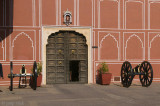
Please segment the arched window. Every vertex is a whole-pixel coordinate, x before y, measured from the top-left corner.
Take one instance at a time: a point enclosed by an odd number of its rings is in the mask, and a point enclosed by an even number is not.
[[[118,60],[118,56],[119,58],[118,54],[119,48],[117,39],[113,36],[113,35],[109,34],[105,36],[104,37],[101,41],[100,44],[100,59],[105,60]]]
[[[160,44],[160,35],[159,34],[154,37],[153,38],[150,42],[149,48],[150,50],[149,49],[150,53],[149,59],[156,60],[160,60],[160,50],[159,52]]]
[[[30,36],[23,32],[19,34],[13,39],[12,46],[13,60],[34,60],[34,50],[33,41],[30,37]]]
[[[143,50],[144,46],[142,40],[138,37],[140,36],[138,36],[134,34],[132,35],[127,39],[125,49],[125,60],[142,60],[143,58],[143,53],[144,51]]]

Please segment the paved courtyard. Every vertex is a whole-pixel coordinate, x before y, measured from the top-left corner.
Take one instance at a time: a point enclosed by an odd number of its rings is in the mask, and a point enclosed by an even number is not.
[[[30,87],[18,89],[16,85],[11,93],[8,88],[9,87],[4,87],[0,86],[0,90],[3,92],[0,92],[0,106],[160,106],[160,83],[152,83],[151,87],[146,88],[141,86],[142,85],[138,83],[136,84],[132,84],[130,88],[126,88],[122,87],[120,83],[112,83],[112,84],[108,86],[107,85],[101,86],[103,85],[91,84],[65,84],[49,85],[40,87],[35,91],[33,91]]]

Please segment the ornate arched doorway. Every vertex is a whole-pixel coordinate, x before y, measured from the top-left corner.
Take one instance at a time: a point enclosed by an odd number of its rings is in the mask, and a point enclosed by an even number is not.
[[[88,47],[86,43],[86,37],[81,34],[74,31],[60,31],[56,33],[52,33],[48,38],[48,43],[46,46],[46,80],[47,84],[66,83],[88,83]]]

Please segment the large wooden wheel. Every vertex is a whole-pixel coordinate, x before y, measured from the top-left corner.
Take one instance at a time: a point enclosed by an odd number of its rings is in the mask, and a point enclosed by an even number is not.
[[[150,63],[146,61],[142,62],[142,63],[140,67],[140,70],[141,74],[139,75],[140,81],[142,85],[142,86],[147,87],[151,85],[153,78],[153,71],[152,67]]]
[[[133,77],[132,71],[132,67],[130,63],[127,61],[126,61],[122,64],[121,71],[121,82],[124,87],[129,87],[131,85]]]
[[[2,77],[3,79],[3,70],[1,62],[0,64],[0,79]]]
[[[14,63],[10,62],[10,87],[9,88],[11,92],[13,89],[13,64]]]
[[[37,86],[37,76],[38,78],[37,71],[37,64],[38,63],[34,62],[33,67],[33,83],[32,87],[33,85],[33,90],[36,90]]]

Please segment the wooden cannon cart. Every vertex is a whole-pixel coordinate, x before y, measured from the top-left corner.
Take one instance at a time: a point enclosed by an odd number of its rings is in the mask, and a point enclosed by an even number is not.
[[[10,74],[8,74],[8,78],[10,78],[10,84],[9,88],[11,92],[13,89],[13,78],[16,77],[30,77],[32,80],[32,84],[30,81],[30,86],[34,89],[32,90],[36,90],[37,84],[37,75],[38,77],[37,72],[37,64],[38,63],[34,62],[33,67],[33,73],[31,74],[23,73],[17,74],[13,74],[13,64],[14,63],[10,62]]]
[[[126,61],[122,64],[121,71],[121,82],[124,87],[129,87],[131,85],[132,81],[135,76],[135,75],[139,75],[140,83],[141,81],[142,86],[147,87],[151,85],[153,78],[153,69],[151,65],[148,61],[145,61],[138,65],[134,68],[132,70],[132,67],[130,63],[131,62]]]

